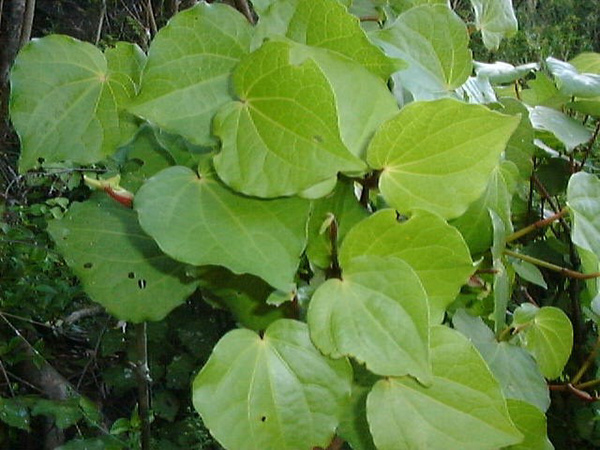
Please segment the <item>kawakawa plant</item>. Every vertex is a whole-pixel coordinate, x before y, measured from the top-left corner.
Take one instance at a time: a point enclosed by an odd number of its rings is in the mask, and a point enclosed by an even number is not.
[[[92,298],[117,317],[135,323],[160,320],[198,289],[232,311],[241,327],[224,335],[193,383],[193,403],[213,435],[227,449],[307,449],[327,446],[337,434],[356,449],[422,449],[549,448],[545,414],[550,402],[546,379],[560,377],[572,351],[573,325],[561,308],[512,301],[513,290],[525,282],[546,285],[538,265],[589,280],[581,293],[588,317],[595,318],[600,237],[600,180],[585,171],[593,141],[592,131],[577,118],[600,115],[600,54],[583,54],[569,63],[550,59],[544,66],[474,63],[469,47],[471,29],[492,50],[517,27],[510,0],[471,0],[476,21],[468,27],[444,1],[256,0],[256,25],[228,5],[202,3],[177,15],[154,37],[147,56],[136,46],[122,42],[104,52],[89,44],[58,34],[34,40],[21,51],[12,71],[11,118],[22,142],[21,172],[67,160],[80,166],[102,164],[113,172],[89,183],[124,201],[118,203],[101,191],[72,206],[65,217],[50,224],[51,237]],[[563,212],[514,233],[515,223],[526,225],[522,211],[544,204],[528,190],[534,161],[560,160],[572,168],[566,196],[572,219]],[[525,251],[523,236],[557,220],[572,221],[569,237],[582,257],[587,274],[542,261]]]

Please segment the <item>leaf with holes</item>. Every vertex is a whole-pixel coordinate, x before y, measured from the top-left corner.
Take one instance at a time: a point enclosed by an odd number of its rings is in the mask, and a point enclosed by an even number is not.
[[[244,197],[229,190],[209,173],[199,176],[193,171],[185,167],[175,166],[158,173],[142,186],[136,195],[134,206],[139,213],[141,227],[156,240],[161,249],[176,260],[194,265],[219,265],[227,268],[236,274],[247,273],[260,277],[276,288],[288,292],[293,289],[294,278],[306,240],[306,226],[310,205],[308,201],[297,198],[266,200]]]
[[[30,169],[42,162],[51,163],[67,160],[81,164],[93,164],[114,153],[118,145],[129,139],[136,131],[131,119],[123,109],[136,94],[139,76],[145,57],[139,48],[130,44],[122,44],[103,55],[101,51],[90,44],[66,36],[54,35],[34,40],[19,53],[11,73],[11,89],[10,110],[12,122],[21,140],[22,147],[19,165],[21,172]]]
[[[439,323],[443,318],[445,309],[455,298],[461,287],[475,270],[467,247],[460,233],[437,215],[424,211],[417,211],[408,221],[398,222],[395,210],[385,209],[379,211],[356,225],[349,231],[341,246],[339,257],[342,267],[348,265],[353,258],[364,255],[399,258],[408,263],[418,275],[428,295],[431,323]]]
[[[348,402],[351,390],[352,370],[346,359],[335,361],[323,356],[310,342],[307,325],[288,319],[281,319],[271,324],[262,337],[249,330],[240,329],[228,332],[216,345],[210,358],[193,383],[193,403],[206,425],[223,446],[230,449],[257,450],[304,449],[318,446],[327,447],[334,434],[342,413],[343,406]]]
[[[499,114],[479,105],[470,105],[451,99],[444,99],[436,101],[410,103],[398,115],[381,126],[375,135],[367,151],[367,161],[372,168],[382,170],[379,182],[381,192],[388,204],[406,215],[417,209],[427,209],[448,219],[458,217],[468,208],[469,204],[481,196],[493,170],[499,163],[500,156],[512,134],[519,124],[519,118]]]
[[[427,295],[417,275],[407,263],[397,258],[385,258],[373,256],[362,256],[353,259],[342,266],[342,279],[329,279],[317,289],[310,302],[307,318],[312,341],[323,353],[334,358],[352,356],[374,373],[386,376],[399,376],[410,374],[426,384],[430,382],[429,341],[429,324]]]
[[[126,208],[100,193],[84,203],[75,203],[63,219],[50,222],[48,229],[59,250],[76,275],[80,278],[88,295],[120,319],[139,323],[148,320],[161,320],[173,309],[185,301],[197,287],[197,282],[186,277],[184,266],[163,254],[153,240],[142,231],[138,224],[137,214],[133,210]]]
[[[141,90],[130,111],[170,132],[180,134],[195,144],[210,145],[215,143],[210,131],[212,119],[219,108],[231,100],[229,88],[231,73],[242,57],[249,52],[252,27],[242,15],[229,6],[220,4],[211,5],[203,2],[176,15],[154,38],[149,50],[148,61],[143,73]]]
[[[500,387],[480,355],[464,336],[458,332],[443,326],[436,326],[431,328],[431,355],[434,378],[431,387],[424,387],[410,377],[382,379],[376,383],[367,400],[367,415],[375,444],[379,450],[397,450],[413,448],[438,448],[462,450],[495,449],[520,442],[523,437],[512,423]]]

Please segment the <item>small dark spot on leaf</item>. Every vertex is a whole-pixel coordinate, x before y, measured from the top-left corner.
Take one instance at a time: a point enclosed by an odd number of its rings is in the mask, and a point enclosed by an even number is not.
[[[141,289],[145,289],[147,284],[145,279],[139,279],[138,282],[138,287]]]
[[[322,143],[323,141],[323,137],[319,135],[315,135],[314,134],[313,139],[316,143]]]
[[[45,158],[41,157],[40,156],[37,160],[39,164],[43,164],[45,162]]]
[[[262,416],[261,418],[261,422],[266,422],[267,419],[266,416]]]
[[[129,272],[128,274],[128,278],[130,279],[134,279],[135,277],[135,273],[133,272]]]
[[[83,265],[83,267],[86,269],[91,269],[93,266],[94,265],[90,262],[88,262]]]

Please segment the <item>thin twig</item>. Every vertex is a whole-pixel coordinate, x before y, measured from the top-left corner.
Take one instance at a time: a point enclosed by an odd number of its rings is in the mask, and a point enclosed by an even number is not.
[[[594,362],[596,358],[597,353],[600,348],[600,335],[599,335],[594,346],[594,347],[576,374],[572,379],[571,382],[573,385],[577,385],[578,383],[589,368]]]
[[[23,20],[20,39],[19,44],[19,48],[21,48],[28,43],[31,38],[31,34],[33,26],[34,15],[35,11],[35,0],[27,0]]]
[[[9,390],[12,398],[13,397],[15,396],[15,393],[13,389],[12,384],[5,369],[3,362],[0,359],[0,368],[5,379]],[[0,11],[1,13],[1,8]]]
[[[100,13],[97,27],[95,41],[95,45],[98,45],[100,41],[102,35],[102,31],[106,14],[107,10],[107,7],[106,0],[102,0]]]
[[[150,444],[151,433],[150,424],[150,379],[148,363],[147,338],[147,327],[145,322],[135,325],[136,344],[137,356],[136,371],[138,378],[138,393],[139,411],[141,423],[141,450],[150,450]]]
[[[592,151],[592,148],[600,132],[600,120],[598,120],[595,130],[584,151],[584,155],[579,165],[579,170],[582,170],[588,158]]]
[[[528,226],[516,231],[510,235],[506,239],[506,243],[511,242],[518,239],[527,234],[536,230],[547,226],[566,215],[568,212],[568,208],[563,208],[562,210],[548,218],[540,220]]]
[[[600,272],[596,272],[587,274],[579,272],[560,266],[523,254],[519,253],[506,249],[503,253],[508,256],[514,257],[533,264],[537,266],[543,267],[560,273],[568,277],[583,280],[596,278],[600,278]]]
[[[152,4],[152,0],[147,0],[146,5],[146,10],[148,18],[150,28],[151,36],[152,38],[157,34],[158,30],[157,24],[155,18]]]
[[[95,306],[87,308],[75,311],[70,314],[63,320],[65,324],[70,325],[84,318],[91,317],[102,313],[105,311],[103,307],[99,306]]]

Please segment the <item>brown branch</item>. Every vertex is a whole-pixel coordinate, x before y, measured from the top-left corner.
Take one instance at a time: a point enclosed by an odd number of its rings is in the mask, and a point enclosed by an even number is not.
[[[592,151],[592,148],[597,139],[600,132],[600,120],[598,120],[595,130],[584,151],[584,155],[579,165],[578,170],[582,170],[588,158]]]
[[[599,335],[594,346],[592,350],[576,374],[571,381],[572,385],[577,385],[578,383],[586,372],[594,362],[599,349],[600,349],[600,335]]]
[[[31,34],[32,30],[35,11],[35,0],[26,0],[25,10],[23,18],[23,23],[21,29],[19,48],[21,48],[29,42],[31,38]]]
[[[95,306],[87,308],[75,311],[69,315],[63,320],[65,324],[70,325],[84,318],[91,317],[102,313],[105,311],[103,307],[99,306]]]
[[[579,272],[560,266],[524,254],[518,253],[507,249],[502,252],[508,256],[517,258],[535,265],[549,269],[562,274],[570,278],[578,279],[583,280],[591,279],[600,277],[600,272],[596,272],[587,274]]]
[[[538,229],[543,228],[549,225],[555,221],[560,219],[565,216],[568,212],[568,208],[564,208],[557,213],[545,219],[539,220],[536,222],[513,233],[506,238],[506,243],[511,242],[520,238],[525,235]]]
[[[138,379],[138,392],[139,412],[141,423],[141,450],[149,450],[151,438],[150,417],[150,385],[151,379],[149,373],[147,343],[147,327],[145,322],[135,325],[136,345],[137,361],[135,364],[136,372]]]

